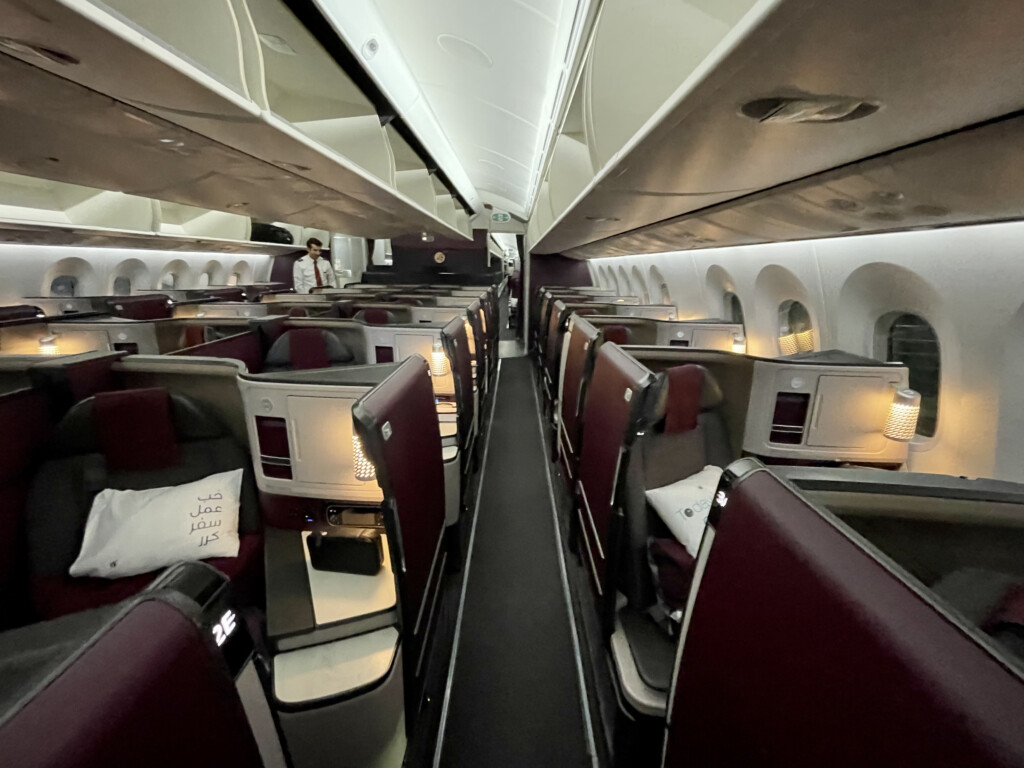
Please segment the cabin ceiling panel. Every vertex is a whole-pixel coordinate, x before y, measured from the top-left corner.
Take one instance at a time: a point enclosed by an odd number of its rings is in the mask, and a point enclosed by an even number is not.
[[[793,181],[996,118],[1024,108],[1024,57],[1020,53],[1020,30],[1024,28],[1024,5],[1014,0],[935,0],[924,10],[917,4],[870,0],[782,0],[757,26],[731,48],[720,49],[715,67],[686,84],[604,169],[537,244],[536,252],[562,252],[760,190]],[[867,100],[881,105],[877,112],[854,122],[768,124],[741,115],[740,107],[753,99],[776,97],[839,96]]]
[[[375,0],[392,38],[400,48],[423,93],[475,187],[483,191],[498,192],[516,204],[516,214],[522,214],[529,197],[529,187],[552,109],[554,95],[553,72],[556,79],[566,52],[560,49],[560,25],[571,23],[575,0],[510,0],[506,2],[408,2],[404,0]],[[494,173],[509,177],[506,188],[494,188]]]

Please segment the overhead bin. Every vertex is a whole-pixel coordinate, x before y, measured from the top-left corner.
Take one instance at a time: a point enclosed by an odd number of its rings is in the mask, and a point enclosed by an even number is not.
[[[232,252],[293,253],[296,246],[278,246],[250,242],[251,221],[247,216],[193,207],[110,191],[9,173],[0,172],[0,241],[28,244],[62,245],[67,244],[138,248],[160,250],[201,250]]]
[[[533,251],[588,256],[684,248],[723,243],[709,231],[691,232],[695,245],[673,233],[657,238],[628,239],[636,229],[679,217],[1001,118],[1024,108],[1024,61],[1019,54],[1019,31],[1024,23],[1024,6],[1010,0],[984,0],[967,6],[954,0],[939,0],[924,14],[910,6],[896,8],[882,0],[762,0],[755,2],[652,4],[641,13],[630,0],[606,0],[578,89],[583,89],[583,136],[594,164],[595,176],[564,210],[553,210],[554,224],[540,227]],[[575,250],[623,235],[614,248]],[[702,43],[686,46],[678,41],[700,28]],[[553,156],[548,180],[554,191],[559,172]],[[539,196],[534,217],[546,218]],[[899,226],[880,217],[880,228]]]
[[[435,215],[433,198],[424,206],[396,189],[396,162],[387,132],[369,101],[279,0],[190,0],[169,5],[152,0],[114,0],[104,3],[81,0],[43,0],[29,8],[15,0],[0,0],[6,45],[0,47],[0,77],[5,83],[4,149],[0,152],[0,169],[152,197],[269,220],[285,219],[313,227],[380,239],[417,230],[460,238],[463,234]],[[54,148],[74,148],[73,157],[56,156]]]
[[[679,217],[567,251],[566,256],[589,258],[751,244],[1024,219],[1024,177],[1014,171],[1024,157],[1024,118],[1012,117],[917,145],[692,214]]]

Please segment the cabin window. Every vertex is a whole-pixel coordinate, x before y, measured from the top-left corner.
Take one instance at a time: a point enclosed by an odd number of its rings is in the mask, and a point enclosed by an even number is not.
[[[618,290],[620,294],[624,296],[629,295],[633,295],[633,291],[629,277],[624,267],[619,267],[618,272]]]
[[[122,296],[130,295],[132,287],[131,280],[128,276],[119,276],[114,278],[113,285],[113,295]]]
[[[54,297],[73,297],[77,295],[78,281],[75,276],[61,275],[52,280],[50,286],[50,295]]]
[[[639,267],[634,267],[632,271],[632,281],[635,289],[643,304],[650,304],[650,298],[648,290]]]
[[[210,277],[209,273],[205,273],[200,274],[198,278],[198,287],[203,288],[208,287],[210,283]]]
[[[227,278],[227,285],[231,286],[235,286],[238,284],[240,277],[239,273],[236,272],[232,274]]]
[[[779,308],[779,327],[778,340],[781,355],[790,355],[802,352],[810,352],[815,350],[814,331],[811,319],[808,311],[802,303],[797,301],[784,301]]]
[[[166,273],[161,277],[160,284],[161,289],[174,289],[176,282],[176,276],[172,273]]]
[[[724,313],[724,319],[732,323],[744,325],[744,316],[741,302],[738,296],[732,292],[726,292],[723,297]]]
[[[940,347],[937,335],[931,325],[921,317],[908,313],[886,316],[880,320],[880,335],[884,341],[884,350],[886,362],[901,362],[909,369],[909,387],[921,394],[921,408],[917,425],[917,435],[930,438],[936,433],[941,369],[940,358]],[[882,349],[875,349],[880,356]]]

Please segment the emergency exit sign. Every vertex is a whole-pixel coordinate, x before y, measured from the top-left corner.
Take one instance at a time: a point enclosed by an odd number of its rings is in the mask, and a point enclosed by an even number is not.
[[[492,222],[499,223],[506,223],[510,221],[511,217],[509,213],[503,212],[493,212],[491,215]]]

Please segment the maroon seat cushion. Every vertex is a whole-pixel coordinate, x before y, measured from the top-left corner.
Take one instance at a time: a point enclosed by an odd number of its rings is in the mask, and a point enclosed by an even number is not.
[[[670,368],[665,372],[668,379],[668,401],[666,405],[665,433],[670,434],[691,431],[697,427],[701,408],[701,394],[704,375],[702,369],[694,364]]]
[[[34,576],[31,583],[32,599],[38,617],[44,620],[120,602],[144,590],[164,569],[119,579],[60,576]],[[251,595],[253,589],[258,589],[262,571],[262,534],[240,534],[239,556],[232,558],[214,558],[206,561],[236,583],[235,590],[243,595]]]
[[[602,331],[603,337],[606,342],[612,342],[621,346],[630,343],[632,334],[626,326],[622,325],[611,325],[603,327]]]
[[[688,598],[695,565],[695,560],[681,543],[674,539],[654,538],[649,542],[649,555],[655,578],[655,583],[658,594],[669,611],[679,611],[685,609]]]
[[[361,311],[362,318],[367,324],[378,325],[385,325],[390,323],[390,313],[382,309],[368,308]]]
[[[325,368],[331,366],[326,342],[323,331],[319,329],[310,328],[308,329],[296,329],[288,332],[289,342],[289,356],[291,367],[295,370],[301,370]]]
[[[293,307],[288,310],[287,317],[309,317],[309,312],[305,308],[301,307]]]
[[[94,399],[93,412],[98,439],[106,458],[108,470],[138,471],[158,469],[175,464],[179,460],[169,392],[161,388],[149,388],[97,393]]]

